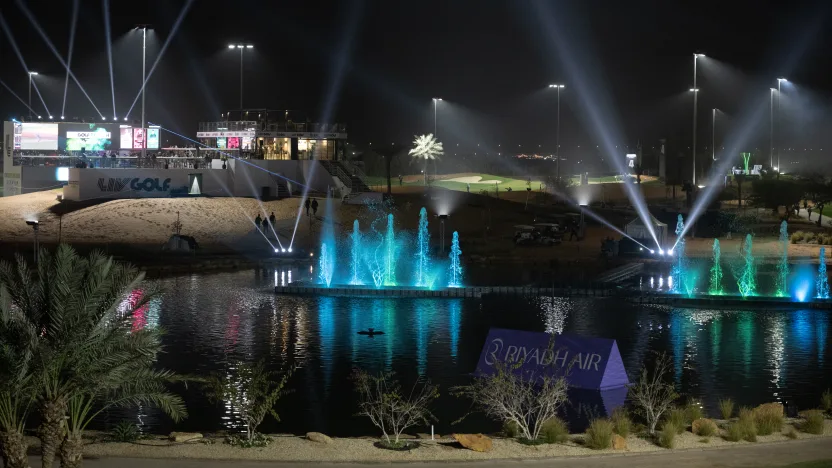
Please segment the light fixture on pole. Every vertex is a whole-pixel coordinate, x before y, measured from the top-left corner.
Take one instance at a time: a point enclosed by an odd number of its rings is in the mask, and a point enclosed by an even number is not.
[[[145,105],[146,99],[146,57],[146,35],[149,25],[138,25],[137,28],[141,29],[143,37],[142,60],[142,98],[141,121],[142,143],[142,159],[146,158],[146,141],[147,141]]]
[[[29,115],[29,120],[32,120],[33,117],[32,112],[31,104],[33,103],[31,102],[32,96],[32,86],[33,76],[38,75],[38,73],[33,71],[29,71],[28,73],[29,79],[28,99]]]
[[[253,49],[254,46],[251,44],[229,44],[228,47],[230,49],[238,49],[240,52],[240,110],[242,116],[243,102],[243,82],[244,84],[243,75],[243,62],[244,64],[243,57],[244,59],[243,53],[245,49]]]
[[[775,92],[778,91],[774,88],[770,88],[770,152],[770,167],[775,167],[773,162],[774,158],[774,107],[773,105]]]
[[[777,92],[778,90],[777,103],[778,103],[777,108],[777,116],[778,130],[779,128],[780,119],[781,101],[782,97],[781,90],[781,86],[783,82],[788,82],[787,78],[777,78],[778,85]],[[777,152],[777,158],[778,162],[777,167],[779,168],[781,167],[780,162],[780,152],[778,148]],[[778,175],[779,178],[779,172]]]
[[[438,102],[444,100],[441,98],[434,97],[432,100],[433,100],[434,108],[434,137],[437,137],[437,108]]]
[[[560,166],[559,147],[560,149],[559,140],[560,113],[560,90],[566,86],[563,84],[550,84],[549,88],[557,88],[557,103],[556,126],[556,181],[560,182]]]
[[[719,110],[717,108],[713,108],[712,111],[712,160],[716,161],[715,154],[715,122],[716,114]]]
[[[705,56],[702,54],[694,53],[693,82],[693,88],[691,89],[694,93],[693,114],[693,130],[692,153],[692,170],[693,168],[692,177],[692,186],[696,187],[696,140],[697,118],[697,109],[698,93],[699,89],[697,87],[697,59]]]

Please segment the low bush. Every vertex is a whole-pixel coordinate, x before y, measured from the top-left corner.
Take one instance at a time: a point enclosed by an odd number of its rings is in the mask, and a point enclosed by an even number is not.
[[[832,389],[828,389],[823,392],[821,399],[821,408],[827,413],[832,413]]]
[[[568,441],[569,437],[569,433],[568,428],[565,422],[559,418],[555,417],[544,422],[540,434],[540,439],[548,444],[561,443]]]
[[[700,419],[704,416],[701,404],[698,400],[689,399],[686,404],[684,409],[685,413],[686,421],[685,419],[686,424],[691,424],[695,420]]]
[[[810,410],[803,413],[804,421],[800,424],[800,429],[804,432],[811,434],[819,435],[823,434],[824,428],[824,420],[825,418],[823,412],[819,410]]]
[[[743,439],[749,442],[757,442],[757,428],[755,424],[753,411],[747,408],[741,408],[737,424],[739,424],[743,434]]]
[[[677,433],[682,433],[673,421],[667,420],[663,425],[658,437],[658,441],[660,446],[664,448],[671,449],[675,447],[675,438],[677,435]]]
[[[727,398],[719,400],[719,407],[722,419],[727,420],[731,418],[733,414],[734,408],[734,404],[733,399]]]
[[[632,422],[626,409],[621,407],[615,410],[614,410],[611,416],[611,420],[613,424],[615,433],[626,439],[632,430]]]
[[[761,405],[753,411],[754,421],[758,434],[762,436],[770,435],[781,430],[784,418],[783,413],[783,407],[777,404]]]
[[[804,241],[807,243],[812,243],[816,241],[816,234],[813,232],[807,232],[804,237]]]
[[[586,432],[585,441],[587,447],[596,450],[607,449],[611,447],[612,443],[613,429],[613,425],[611,421],[604,419],[597,419],[592,421]]]
[[[798,435],[795,429],[793,428],[791,428],[786,432],[783,434],[788,438],[793,440],[798,438]]]
[[[694,422],[694,426],[696,429],[696,435],[704,437],[710,437],[716,435],[718,429],[715,423],[708,419],[699,419]]]
[[[519,428],[516,422],[512,421],[506,421],[503,425],[503,432],[505,436],[511,438],[515,438],[519,436]]]
[[[110,434],[113,441],[120,442],[135,442],[140,438],[141,434],[136,425],[128,421],[120,421],[112,430]]]
[[[249,437],[245,435],[234,435],[227,437],[226,442],[230,445],[241,448],[266,447],[272,443],[273,439],[266,435],[259,433],[254,433]]]
[[[725,440],[733,442],[737,442],[743,439],[744,436],[743,429],[738,421],[734,421],[727,426],[726,431],[724,436]]]
[[[797,231],[793,233],[792,234],[790,238],[792,244],[798,243],[804,240],[804,235],[803,231]]]
[[[672,424],[676,428],[678,435],[684,432],[687,426],[687,417],[685,409],[680,409],[676,408],[678,409],[674,409],[670,412],[666,421]]]

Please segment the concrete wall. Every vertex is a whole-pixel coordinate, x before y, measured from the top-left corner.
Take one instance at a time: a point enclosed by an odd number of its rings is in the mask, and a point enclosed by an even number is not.
[[[115,199],[122,198],[160,198],[169,197],[171,189],[180,189],[188,186],[190,174],[202,174],[202,194],[210,196],[227,196],[224,186],[227,182],[228,171],[209,169],[94,169],[88,168],[82,169],[70,168],[69,173],[69,183],[64,189],[64,198],[68,200],[84,200],[107,197]]]

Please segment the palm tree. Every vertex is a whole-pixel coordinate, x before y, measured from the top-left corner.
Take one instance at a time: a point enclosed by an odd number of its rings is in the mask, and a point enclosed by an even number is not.
[[[166,391],[165,382],[177,379],[171,372],[153,370],[152,366],[161,348],[159,330],[149,328],[132,330],[132,318],[157,292],[152,290],[131,301],[125,300],[139,288],[143,275],[133,266],[118,262],[96,251],[87,258],[80,257],[71,247],[61,245],[54,256],[42,249],[35,271],[30,270],[25,260],[18,256],[15,264],[0,262],[0,286],[7,296],[5,303],[18,312],[17,319],[21,327],[30,327],[38,331],[33,353],[37,366],[31,372],[36,376],[41,424],[38,431],[42,444],[42,466],[52,466],[55,454],[60,447],[62,467],[78,467],[81,462],[81,436],[88,423],[104,410],[113,406],[128,406],[140,403],[155,404],[177,421],[186,414],[182,399]]]
[[[437,159],[443,155],[443,144],[436,139],[433,134],[428,134],[426,135],[416,136],[414,140],[414,146],[408,153],[414,158],[424,160],[424,171],[423,169],[425,184],[427,186],[427,164],[428,160],[433,160]]]

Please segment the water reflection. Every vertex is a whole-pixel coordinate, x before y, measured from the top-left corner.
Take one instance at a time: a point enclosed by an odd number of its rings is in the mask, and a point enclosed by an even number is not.
[[[348,375],[355,366],[374,372],[391,369],[407,384],[421,374],[442,386],[435,410],[440,419],[436,431],[489,430],[449,425],[464,412],[459,401],[441,390],[466,381],[473,370],[489,326],[615,338],[632,381],[655,351],[671,354],[678,391],[686,397],[700,398],[708,411],[715,412],[719,398],[731,397],[740,405],[754,405],[774,399],[795,401],[802,408],[814,406],[832,374],[827,345],[830,314],[819,311],[774,312],[758,311],[710,311],[634,305],[617,299],[540,298],[532,300],[514,298],[460,299],[394,299],[274,296],[272,289],[282,276],[271,270],[264,276],[261,271],[172,278],[159,281],[166,293],[143,308],[143,318],[135,320],[135,327],[163,327],[166,352],[159,357],[160,366],[198,376],[214,372],[232,375],[238,363],[264,360],[270,369],[300,366],[289,386],[296,391],[277,404],[283,423],[266,422],[263,431],[303,432],[316,430],[338,435],[361,435],[372,431],[353,416],[356,411]],[[232,405],[221,407],[208,404],[198,391],[189,389],[185,395],[191,417],[178,430],[213,430],[237,424]],[[169,421],[151,410],[141,419],[159,433],[174,429]],[[386,333],[372,338],[356,333],[371,327]],[[300,278],[299,270],[286,270],[285,278]]]

